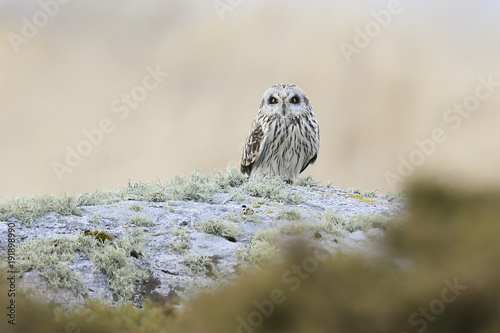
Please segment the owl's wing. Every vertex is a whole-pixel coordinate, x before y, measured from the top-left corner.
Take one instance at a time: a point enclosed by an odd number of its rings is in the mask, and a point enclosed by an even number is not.
[[[305,163],[304,164],[300,172],[298,173],[302,173],[310,164],[314,164],[314,162],[315,162],[317,158],[317,154],[315,154],[310,160]]]
[[[301,169],[302,170],[298,173],[302,173],[310,164],[314,164],[317,158],[319,147],[319,129],[317,126],[316,122],[313,122],[316,124],[315,129],[315,131],[316,135],[308,138],[310,143],[312,144],[313,151],[313,155],[312,158],[304,162],[304,164]]]
[[[253,165],[259,153],[264,136],[264,131],[260,121],[257,117],[252,123],[250,132],[246,140],[242,155],[240,168],[242,173],[246,174],[250,176]]]

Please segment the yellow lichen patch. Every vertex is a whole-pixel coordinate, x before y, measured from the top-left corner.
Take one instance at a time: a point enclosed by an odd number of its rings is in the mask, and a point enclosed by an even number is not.
[[[347,195],[347,197],[354,198],[366,203],[373,203],[376,201],[373,199],[367,199],[361,195]]]

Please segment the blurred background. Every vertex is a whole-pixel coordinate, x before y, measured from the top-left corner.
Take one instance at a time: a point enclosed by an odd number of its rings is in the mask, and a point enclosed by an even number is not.
[[[131,181],[148,181],[168,178],[177,173],[188,174],[198,168],[207,174],[239,164],[243,144],[264,92],[272,83],[296,83],[310,98],[320,125],[321,145],[318,160],[303,173],[323,181],[331,181],[334,186],[384,192],[399,190],[409,178],[424,174],[436,175],[466,188],[500,185],[500,50],[498,42],[500,2],[496,1],[398,1],[338,1],[323,0],[307,1],[144,1],[122,0],[94,1],[42,0],[38,1],[0,0],[0,116],[0,197],[85,192],[100,188],[117,188]]]

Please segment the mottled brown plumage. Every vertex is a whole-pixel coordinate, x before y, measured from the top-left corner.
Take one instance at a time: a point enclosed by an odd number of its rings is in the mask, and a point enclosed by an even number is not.
[[[312,106],[303,91],[295,85],[289,84],[276,84],[265,91],[256,119],[252,122],[251,129],[245,143],[241,160],[241,171],[251,179],[262,175],[278,175],[288,182],[293,182],[306,167],[316,161],[319,148],[319,129]]]

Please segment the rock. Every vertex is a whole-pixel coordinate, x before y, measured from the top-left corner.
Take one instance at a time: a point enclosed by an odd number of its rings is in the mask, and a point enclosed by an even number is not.
[[[277,244],[284,239],[300,235],[333,254],[338,251],[370,254],[376,250],[373,239],[384,236],[384,231],[403,209],[403,199],[396,197],[365,196],[356,192],[315,185],[303,186],[283,185],[286,193],[291,195],[289,202],[277,202],[271,197],[259,197],[243,183],[213,193],[212,199],[204,201],[184,200],[169,200],[158,202],[127,200],[112,203],[78,207],[80,216],[50,212],[36,218],[32,224],[22,223],[12,216],[0,225],[1,240],[7,238],[7,222],[15,223],[16,243],[16,267],[22,272],[19,284],[23,289],[30,289],[34,298],[61,303],[65,308],[85,303],[86,298],[98,299],[111,304],[130,300],[138,307],[148,298],[157,303],[172,302],[176,303],[189,298],[203,288],[212,288],[225,283],[235,276],[242,267],[249,267],[253,264],[265,264],[265,258],[275,253],[266,253],[266,246],[277,248]],[[93,231],[103,231],[110,239],[100,238]],[[5,252],[8,244],[1,242],[0,251]]]

